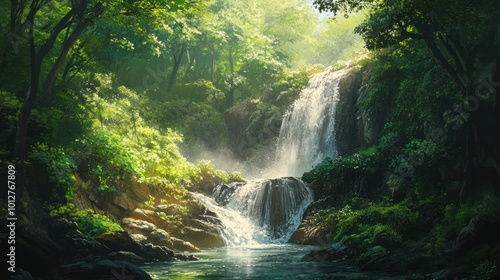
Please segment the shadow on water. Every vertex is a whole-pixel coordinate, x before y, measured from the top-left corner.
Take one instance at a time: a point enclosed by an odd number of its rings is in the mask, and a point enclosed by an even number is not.
[[[287,244],[281,245],[263,245],[239,247],[228,247],[204,251],[193,254],[201,260],[189,262],[157,263],[141,267],[155,279],[320,279],[359,280],[378,279],[383,280],[426,279],[421,275],[413,275],[395,276],[361,271],[355,267],[339,262],[300,262],[301,257],[318,246],[291,245]]]

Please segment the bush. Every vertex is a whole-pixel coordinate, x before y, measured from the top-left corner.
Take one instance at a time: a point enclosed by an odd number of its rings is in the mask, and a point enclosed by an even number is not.
[[[119,139],[110,133],[102,130],[97,130],[81,139],[75,140],[75,156],[78,162],[79,167],[79,171],[83,171],[83,176],[89,179],[97,184],[99,190],[112,191],[117,191],[115,186],[121,183],[130,183],[131,179],[138,174],[138,161],[122,144]]]
[[[99,214],[90,209],[84,210],[77,210],[72,202],[65,205],[61,205],[49,207],[50,215],[53,217],[61,217],[69,219],[76,222],[79,230],[84,234],[88,236],[95,237],[107,232],[119,231],[123,231],[122,227],[116,222],[111,219],[107,216],[103,214]]]
[[[334,159],[326,158],[318,164],[309,172],[303,176],[303,180],[309,183],[315,181],[315,184],[319,186],[327,186],[336,179],[341,178],[349,178],[355,175],[361,175],[365,176],[377,173],[383,168],[384,164],[382,163],[383,155],[379,150],[377,146],[372,146],[372,147],[344,157],[340,156]]]
[[[418,222],[418,213],[413,213],[410,209],[403,205],[388,205],[384,203],[377,204],[371,203],[365,208],[360,198],[357,198],[350,201],[358,205],[355,210],[349,204],[338,210],[332,207],[320,210],[310,217],[310,221],[314,224],[318,223],[325,225],[333,230],[334,234],[334,241],[338,242],[348,237],[352,245],[359,246],[372,245],[379,245],[388,247],[401,245],[404,236],[412,230]]]
[[[62,202],[71,201],[74,196],[76,177],[75,178],[76,165],[74,160],[63,148],[57,147],[51,147],[44,143],[36,143],[29,156],[30,159],[34,161],[34,163],[43,166],[48,175],[49,183],[50,181],[52,187],[51,191],[52,199],[58,202]]]

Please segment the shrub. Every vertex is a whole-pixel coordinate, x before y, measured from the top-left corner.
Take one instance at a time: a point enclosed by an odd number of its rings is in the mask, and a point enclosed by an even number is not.
[[[117,137],[106,131],[101,130],[97,130],[81,139],[75,141],[75,156],[79,164],[80,171],[88,171],[83,176],[97,183],[99,190],[111,191],[115,191],[117,183],[130,183],[131,178],[138,175],[138,160],[125,148]]]
[[[88,236],[95,237],[107,232],[119,231],[123,231],[122,227],[118,223],[114,221],[106,215],[102,214],[95,213],[92,209],[82,210],[76,209],[75,205],[71,203],[66,204],[68,205],[63,205],[53,206],[49,207],[49,212],[52,217],[63,217],[72,220],[76,222],[79,230],[83,233]]]
[[[70,201],[74,196],[76,177],[75,178],[76,165],[73,159],[63,148],[57,147],[51,147],[44,143],[36,143],[29,156],[29,158],[40,164],[45,168],[48,175],[49,182],[52,184],[52,199],[61,202]]]

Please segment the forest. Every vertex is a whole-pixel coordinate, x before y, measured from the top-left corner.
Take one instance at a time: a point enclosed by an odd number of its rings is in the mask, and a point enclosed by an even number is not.
[[[310,0],[116,0],[2,0],[0,24],[0,164],[5,183],[0,193],[0,242],[10,279],[468,279],[500,279],[500,2],[495,0]],[[280,145],[284,123],[315,77],[340,70],[335,111],[324,116],[335,124],[325,132],[335,138],[335,152],[309,164],[310,168],[300,174],[283,174],[289,195],[302,196],[308,190],[315,198],[292,212],[300,217],[287,242],[258,243],[288,256],[264,270],[240,270],[237,277],[219,267],[251,262],[230,249],[237,235],[228,233],[223,208],[254,180],[274,177],[276,147]],[[239,262],[212,263],[209,254],[223,252]],[[195,263],[212,265],[219,275],[196,269]],[[253,257],[264,249],[244,249]],[[269,190],[281,189],[273,178]],[[309,103],[306,111],[320,111]]]

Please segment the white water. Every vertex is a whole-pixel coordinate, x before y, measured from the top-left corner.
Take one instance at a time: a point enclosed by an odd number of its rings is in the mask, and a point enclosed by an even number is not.
[[[310,80],[307,87],[301,92],[300,96],[287,111],[282,122],[277,147],[277,158],[273,172],[279,176],[300,176],[327,157],[337,157],[337,152],[335,143],[334,126],[335,122],[334,118],[336,103],[338,99],[338,85],[341,78],[348,71],[345,69],[333,72],[329,67],[326,70],[313,76]]]
[[[303,214],[313,200],[312,190],[303,182],[299,179],[289,177],[287,178],[255,180],[242,185],[240,184],[220,185],[214,191],[213,199],[202,194],[195,194],[196,198],[202,202],[208,209],[216,213],[223,225],[222,236],[227,246],[254,246],[260,244],[279,244],[286,243],[300,224]]]
[[[222,224],[221,233],[227,246],[257,246],[261,244],[277,244],[286,243],[300,224],[305,211],[313,199],[313,191],[303,182],[297,178],[289,178],[266,179],[251,181],[244,184],[238,184],[218,186],[211,197],[200,194],[194,194],[207,208],[217,214]],[[311,78],[307,87],[301,92],[300,96],[289,109],[285,115],[282,124],[277,149],[277,159],[274,166],[267,173],[269,177],[300,176],[326,157],[335,157],[337,152],[335,144],[334,125],[335,106],[338,98],[338,83],[347,70],[333,72],[328,68],[323,72],[315,75]]]

